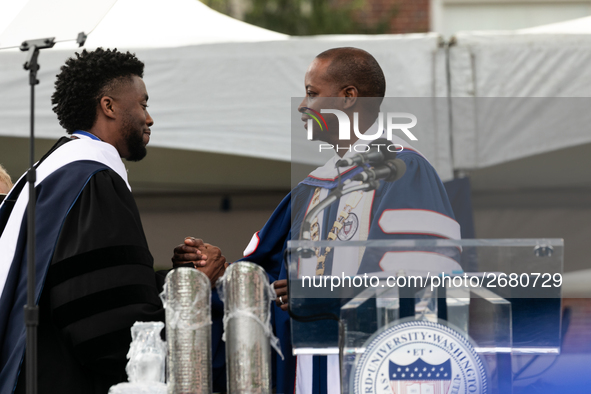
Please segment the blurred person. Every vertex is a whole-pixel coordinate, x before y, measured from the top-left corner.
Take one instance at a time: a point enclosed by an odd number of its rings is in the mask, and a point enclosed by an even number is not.
[[[1,195],[5,195],[9,192],[13,185],[11,179],[9,175],[6,171],[4,167],[0,164],[0,204],[4,198],[5,197]]]
[[[36,205],[36,295],[39,307],[38,350],[38,386],[41,393],[107,393],[110,386],[126,380],[125,365],[131,339],[130,328],[137,321],[165,321],[160,295],[165,272],[156,273],[122,159],[137,161],[144,157],[154,122],[148,111],[148,93],[143,80],[144,64],[132,54],[100,49],[90,52],[85,51],[67,60],[56,80],[52,103],[60,124],[70,136],[61,138],[37,164]],[[26,389],[24,307],[26,303],[27,229],[26,210],[28,190],[24,176],[12,190],[0,211],[0,344],[0,393],[24,393]],[[196,265],[214,281],[225,270],[225,260],[219,249],[194,239],[197,250]],[[175,267],[184,262],[173,261]]]
[[[374,191],[346,195],[323,211],[324,222],[319,218],[314,240],[331,239],[361,241],[369,239],[460,238],[460,231],[443,185],[434,168],[419,152],[403,140],[395,136],[392,141],[405,147],[397,157],[406,163],[406,174],[395,182],[380,181],[380,187]],[[255,234],[244,252],[244,260],[260,264],[267,272],[277,294],[273,316],[274,329],[280,340],[284,361],[276,357],[276,393],[340,393],[340,378],[338,356],[292,356],[290,321],[287,311],[287,273],[282,259],[289,239],[298,239],[304,215],[338,185],[336,160],[356,154],[344,149],[336,151],[336,155],[323,166],[315,170],[284,198],[263,228]],[[305,97],[299,107],[306,128],[309,108],[319,112],[323,108],[340,109],[352,119],[355,112],[359,113],[359,130],[369,135],[380,135],[377,120],[386,87],[386,82],[381,67],[371,54],[356,48],[334,48],[319,54],[310,65],[305,76]],[[337,118],[333,115],[324,115],[328,128],[322,132],[314,123],[313,139],[346,146],[362,142],[351,132],[350,140],[339,140]],[[336,265],[353,259],[359,265],[358,256],[334,255],[335,250],[316,255],[316,275],[330,275]],[[175,258],[182,262],[197,258],[195,246],[190,239],[175,249]],[[355,168],[343,168],[341,172],[343,182],[356,174]],[[388,221],[397,225],[391,229],[383,229],[380,224],[382,216],[389,216]],[[369,263],[364,272],[374,272],[381,269]],[[360,265],[365,264],[365,255]]]

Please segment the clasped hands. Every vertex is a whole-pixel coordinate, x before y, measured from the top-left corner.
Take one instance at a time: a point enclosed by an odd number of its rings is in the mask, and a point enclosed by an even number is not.
[[[224,274],[225,270],[228,266],[226,259],[222,254],[220,248],[203,242],[203,240],[192,237],[186,237],[183,244],[178,245],[174,250],[172,259],[173,269],[188,263],[192,263],[195,268],[205,274],[210,280],[212,287],[215,287],[216,281]]]
[[[229,264],[226,262],[226,258],[221,253],[220,248],[203,242],[203,240],[192,237],[186,237],[183,243],[174,248],[174,253],[172,258],[173,268],[181,266],[188,263],[192,263],[195,268],[207,275],[210,280],[212,287],[215,287],[216,282],[224,273]],[[288,299],[287,290],[287,280],[279,280],[272,283],[277,296],[275,302],[283,311],[287,311],[287,303]]]

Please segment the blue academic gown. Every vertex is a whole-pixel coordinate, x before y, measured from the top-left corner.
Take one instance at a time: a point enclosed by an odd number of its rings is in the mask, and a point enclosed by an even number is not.
[[[407,167],[405,175],[400,179],[392,183],[380,181],[380,187],[376,190],[372,207],[368,239],[403,239],[432,238],[432,235],[410,234],[385,234],[377,223],[383,210],[409,209],[426,210],[442,214],[452,219],[454,215],[443,185],[435,170],[425,158],[413,150],[408,149],[399,153],[398,158],[404,161]],[[257,244],[251,252],[241,260],[257,263],[265,269],[271,282],[282,279],[287,279],[287,272],[283,260],[283,256],[288,240],[298,239],[301,225],[310,201],[317,186],[333,190],[339,182],[335,179],[318,179],[312,176],[308,176],[282,200],[262,229],[255,235]],[[295,388],[296,357],[292,355],[290,320],[287,312],[283,311],[273,303],[272,308],[272,319],[275,335],[279,338],[284,361],[274,353],[274,382],[278,393],[293,393]],[[313,394],[326,392],[326,357],[315,357],[314,380]],[[332,223],[338,215],[338,200],[325,211],[326,223]],[[345,174],[342,180],[349,179],[361,170],[357,168]],[[326,239],[330,226],[323,226],[321,239]],[[363,267],[365,272],[381,271],[380,267]],[[326,259],[326,269],[330,271],[332,252]],[[220,331],[213,335],[221,335]]]

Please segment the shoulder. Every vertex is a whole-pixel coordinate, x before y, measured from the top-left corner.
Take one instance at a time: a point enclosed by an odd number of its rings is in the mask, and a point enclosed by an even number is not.
[[[380,210],[387,209],[414,209],[435,211],[449,216],[454,217],[445,188],[435,169],[423,156],[413,151],[403,151],[397,157],[406,164],[406,169],[404,175],[399,179],[393,182],[382,182],[376,195],[378,204]]]
[[[439,176],[434,168],[425,157],[414,151],[404,151],[397,155],[397,158],[404,162],[404,175],[394,182],[386,182],[382,184],[383,191],[396,190],[401,190],[406,191],[431,189],[436,190],[440,193],[445,194],[444,186]]]
[[[124,180],[114,171],[110,169],[104,169],[95,173],[90,177],[66,216],[60,235],[54,260],[58,260],[88,251],[120,245],[136,246],[147,250],[147,245],[139,213],[135,201]]]
[[[98,171],[91,176],[82,191],[76,204],[84,212],[101,212],[101,215],[97,215],[95,219],[100,222],[104,222],[107,224],[111,221],[112,225],[127,225],[126,221],[131,220],[135,222],[139,222],[139,213],[133,196],[126,183],[116,171],[106,168]]]
[[[405,162],[407,169],[415,170],[419,170],[427,172],[432,172],[437,175],[436,171],[429,161],[421,154],[413,150],[407,149],[397,154],[397,158]],[[438,174],[436,178],[439,178]]]
[[[73,140],[66,143],[58,144],[45,156],[37,169],[37,178],[40,182],[54,173],[67,168],[73,171],[81,170],[91,163],[104,166],[115,171],[126,183],[127,181],[127,173],[124,165],[116,149],[110,144],[98,141],[90,140]]]
[[[133,200],[132,194],[127,185],[126,181],[115,171],[109,168],[104,168],[103,170],[95,172],[91,177],[85,188],[96,189],[95,192],[104,195],[113,194],[125,199],[129,199]]]

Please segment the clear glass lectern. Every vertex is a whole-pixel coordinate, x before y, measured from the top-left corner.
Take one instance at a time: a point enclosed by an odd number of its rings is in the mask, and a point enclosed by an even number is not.
[[[346,392],[354,392],[350,386],[353,372],[371,340],[386,329],[410,321],[426,321],[445,325],[466,338],[483,361],[489,378],[489,392],[511,392],[511,354],[556,354],[560,353],[561,293],[563,265],[563,241],[559,239],[423,240],[373,240],[362,242],[320,241],[292,241],[288,242],[289,300],[292,317],[292,339],[294,354],[341,355],[341,383]],[[319,275],[319,257],[330,253],[337,257],[323,262],[323,271]]]

